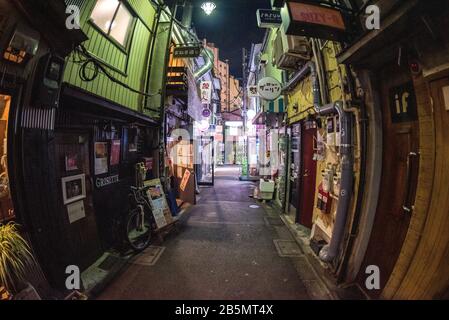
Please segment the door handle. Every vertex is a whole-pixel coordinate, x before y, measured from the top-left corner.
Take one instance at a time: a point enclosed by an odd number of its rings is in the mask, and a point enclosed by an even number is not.
[[[402,207],[405,213],[407,213],[411,214],[414,210],[415,209],[414,204],[414,199],[410,199],[413,188],[412,184],[411,186],[412,180],[413,167],[412,164],[412,159],[415,158],[419,159],[420,155],[420,153],[414,152],[410,152],[407,156],[407,172],[406,185],[406,189],[407,191],[405,196],[403,205]]]

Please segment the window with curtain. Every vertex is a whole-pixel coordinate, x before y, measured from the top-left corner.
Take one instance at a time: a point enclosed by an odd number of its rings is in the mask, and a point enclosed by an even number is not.
[[[133,17],[122,1],[116,0],[98,0],[91,14],[91,19],[95,25],[101,29],[106,34],[114,39],[123,46],[125,46],[133,21]]]

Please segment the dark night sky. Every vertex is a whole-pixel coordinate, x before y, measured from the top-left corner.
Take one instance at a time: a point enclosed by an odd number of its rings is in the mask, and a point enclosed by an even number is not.
[[[239,78],[242,76],[242,48],[245,47],[249,50],[251,49],[251,43],[258,43],[263,41],[265,30],[257,27],[256,10],[260,8],[270,8],[270,0],[215,0],[217,8],[211,16],[206,16],[200,8],[202,0],[193,0],[195,7],[193,21],[196,31],[200,39],[207,38],[208,42],[213,42],[220,50],[220,60],[230,59],[231,74]]]

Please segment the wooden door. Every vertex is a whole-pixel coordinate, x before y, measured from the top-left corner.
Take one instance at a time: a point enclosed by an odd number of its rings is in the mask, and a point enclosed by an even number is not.
[[[84,270],[92,264],[100,257],[102,253],[93,203],[93,180],[91,175],[90,146],[89,135],[84,133],[62,133],[56,133],[56,157],[58,183],[63,190],[64,186],[63,179],[83,175],[85,176],[85,182],[86,194],[85,198],[71,203],[64,204],[64,197],[61,189],[60,213],[65,215],[64,221],[66,221],[64,227],[68,240],[67,257],[66,261],[70,261],[71,264],[79,266],[81,270]],[[84,206],[84,217],[81,218],[74,216],[73,206],[77,204]]]
[[[380,270],[381,290],[367,290],[368,294],[375,299],[379,296],[389,279],[402,248],[410,223],[416,191],[419,166],[419,156],[418,149],[419,145],[417,107],[412,79],[407,69],[392,66],[384,69],[380,73],[379,85],[381,96],[383,119],[383,153],[381,187],[376,215],[370,240],[364,262],[360,271],[359,278],[362,288],[365,288],[366,274],[366,267],[372,265],[378,266]]]
[[[316,123],[309,121],[301,123],[301,166],[299,184],[299,202],[297,216],[297,222],[308,228],[312,228],[315,191],[316,187],[316,176],[317,166],[316,162],[313,158],[314,152],[314,143],[317,133]]]

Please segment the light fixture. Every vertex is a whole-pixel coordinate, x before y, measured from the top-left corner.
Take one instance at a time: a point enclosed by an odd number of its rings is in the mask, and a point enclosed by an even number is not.
[[[207,15],[211,15],[212,13],[216,8],[216,4],[213,2],[204,2],[201,6],[201,7],[206,14]]]
[[[250,119],[250,121],[254,119],[255,118],[257,114],[255,110],[251,109],[247,111],[247,117],[249,121]]]
[[[24,65],[36,55],[39,45],[40,35],[33,30],[19,25],[16,29],[5,51],[1,54],[4,59],[10,62],[20,65]]]

